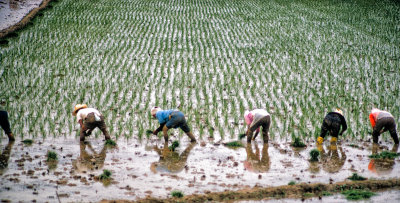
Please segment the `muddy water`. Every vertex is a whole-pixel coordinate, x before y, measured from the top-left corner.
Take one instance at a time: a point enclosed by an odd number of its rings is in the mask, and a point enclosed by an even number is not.
[[[17,23],[22,20],[22,18],[26,16],[32,9],[37,7],[41,4],[43,0],[0,0],[0,31],[5,29]]]
[[[123,139],[117,140],[118,147],[105,147],[101,138],[90,137],[87,144],[79,144],[78,139],[61,137],[43,140],[35,140],[33,144],[29,146],[19,142],[9,143],[4,138],[1,143],[1,163],[5,163],[0,171],[0,198],[16,201],[29,201],[33,200],[54,202],[58,202],[58,197],[62,201],[97,201],[103,199],[127,199],[132,200],[145,197],[149,195],[156,197],[169,197],[172,190],[180,190],[186,194],[234,190],[257,186],[272,186],[287,185],[290,181],[312,183],[319,182],[326,183],[342,181],[355,172],[367,178],[385,179],[391,177],[398,177],[400,170],[399,159],[389,162],[377,162],[371,163],[368,157],[372,152],[372,144],[365,142],[358,142],[356,146],[345,143],[331,145],[327,141],[320,149],[322,153],[321,160],[313,163],[308,161],[310,149],[316,148],[313,144],[302,150],[292,148],[289,143],[274,141],[264,145],[260,142],[234,149],[209,141],[200,141],[196,144],[190,144],[185,136],[180,141],[182,145],[173,152],[166,150],[163,141],[154,138],[149,140]],[[101,174],[104,168],[112,172],[112,180],[105,183],[98,181],[95,177]],[[58,155],[58,162],[52,163],[46,162],[46,155],[48,150],[55,151]],[[385,148],[392,149],[392,145],[388,143],[383,143],[380,148],[373,148],[378,152]]]

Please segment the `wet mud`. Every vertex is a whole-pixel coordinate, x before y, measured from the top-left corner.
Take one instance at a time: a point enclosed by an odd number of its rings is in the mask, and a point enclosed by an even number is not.
[[[9,42],[2,38],[9,37],[13,37],[16,33],[14,32],[26,26],[34,17],[38,15],[40,11],[46,8],[52,0],[0,0],[0,40],[0,45],[4,46]]]
[[[172,191],[182,191],[188,201],[201,201],[205,198],[217,201],[241,199],[261,199],[280,196],[279,198],[301,198],[301,193],[312,193],[316,195],[322,190],[333,190],[332,185],[358,187],[356,183],[346,179],[356,172],[369,180],[358,184],[365,188],[376,189],[397,187],[399,183],[398,176],[400,171],[399,158],[392,160],[374,160],[367,156],[386,150],[398,150],[389,143],[376,146],[368,142],[357,142],[357,146],[350,142],[343,142],[335,145],[328,142],[321,146],[310,144],[304,148],[294,148],[286,141],[271,141],[267,145],[261,142],[243,143],[244,147],[231,148],[208,140],[201,140],[193,145],[184,135],[181,139],[174,137],[167,146],[161,138],[153,137],[147,140],[129,139],[119,139],[115,147],[106,146],[99,132],[87,139],[86,143],[80,143],[78,138],[59,137],[59,138],[34,139],[31,146],[20,141],[8,142],[4,137],[1,141],[0,195],[3,200],[51,202],[66,201],[90,201],[123,199],[131,201],[142,200],[170,200]],[[316,148],[321,151],[320,161],[310,162],[309,152]],[[112,173],[110,181],[102,181],[98,178],[106,168]],[[49,150],[57,153],[58,161],[48,163],[46,155]],[[179,140],[180,146],[173,151],[168,149],[173,140]],[[288,185],[292,180],[296,185]]]

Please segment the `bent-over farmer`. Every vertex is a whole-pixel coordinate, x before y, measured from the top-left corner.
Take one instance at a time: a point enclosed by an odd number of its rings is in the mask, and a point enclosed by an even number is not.
[[[270,115],[266,110],[262,109],[255,109],[251,111],[246,111],[244,115],[245,121],[248,127],[246,134],[247,138],[247,142],[251,142],[252,138],[254,141],[255,139],[259,133],[260,129],[260,127],[262,127],[263,139],[264,143],[268,143],[268,134],[271,121]],[[255,135],[253,136],[253,131],[256,131]]]
[[[4,131],[7,136],[8,136],[9,141],[15,141],[15,139],[13,133],[11,131],[10,124],[8,118],[8,112],[6,111],[3,103],[1,103],[0,106],[0,125]]]
[[[373,108],[369,116],[370,122],[373,129],[372,135],[373,137],[373,141],[374,143],[378,143],[379,138],[380,134],[385,133],[383,132],[389,131],[392,138],[395,143],[395,144],[399,144],[399,141],[398,136],[396,131],[396,127],[395,120],[391,113],[390,113],[386,111],[380,110],[376,108]]]
[[[80,125],[81,129],[80,130],[80,141],[84,141],[86,136],[92,135],[91,134],[91,132],[97,127],[102,131],[104,135],[106,140],[109,140],[110,138],[109,134],[108,134],[104,120],[104,117],[97,109],[93,108],[88,108],[86,104],[78,104],[74,107],[74,111],[72,112],[73,116],[77,116],[77,121]]]
[[[161,130],[163,133],[164,139],[167,144],[168,140],[168,136],[167,131],[171,128],[181,128],[191,140],[191,142],[196,142],[196,140],[194,136],[190,131],[190,129],[187,123],[183,113],[177,110],[172,109],[168,110],[163,110],[159,107],[153,107],[151,110],[151,114],[155,119],[156,117],[160,125],[152,134],[157,135]]]
[[[347,129],[347,124],[342,112],[343,111],[338,108],[333,112],[329,112],[325,117],[322,124],[321,129],[320,135],[317,139],[317,144],[322,144],[327,133],[329,132],[332,137],[331,138],[331,142],[336,142],[339,135],[341,136]]]

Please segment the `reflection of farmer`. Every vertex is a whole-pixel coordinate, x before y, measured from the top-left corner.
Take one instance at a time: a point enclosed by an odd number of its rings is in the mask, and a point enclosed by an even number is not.
[[[189,155],[191,150],[193,149],[196,144],[194,143],[190,143],[187,147],[180,155],[176,152],[172,151],[168,148],[168,144],[166,141],[164,144],[164,148],[160,150],[157,146],[153,149],[159,154],[160,158],[159,161],[151,164],[150,168],[153,173],[162,172],[178,173],[179,172],[183,170],[183,169],[186,165],[187,159]]]
[[[91,134],[91,132],[97,127],[102,131],[104,135],[106,140],[109,140],[110,138],[109,134],[108,134],[104,120],[104,116],[97,110],[93,108],[88,108],[86,104],[77,104],[74,109],[74,110],[72,114],[77,117],[77,121],[80,125],[81,126],[80,133],[80,141],[84,141],[86,136],[92,135]]]
[[[338,147],[336,142],[331,142],[329,148],[328,153],[325,153],[323,146],[317,148],[320,150],[321,154],[321,159],[323,170],[329,173],[335,173],[339,171],[344,165],[347,157],[340,144]]]
[[[336,142],[337,140],[338,135],[342,135],[344,131],[348,130],[347,129],[347,126],[346,121],[341,110],[336,108],[335,112],[329,112],[325,117],[322,124],[320,136],[317,139],[317,143],[321,145],[323,141],[326,134],[329,132],[332,137],[330,142]],[[342,129],[339,133],[341,127],[342,125]]]
[[[4,170],[8,167],[8,162],[11,154],[11,150],[14,143],[14,141],[10,139],[7,145],[2,152],[0,156],[0,175],[2,175]]]
[[[270,168],[270,161],[268,151],[268,143],[264,143],[262,148],[261,157],[260,156],[260,151],[257,144],[255,144],[255,152],[253,153],[252,145],[249,142],[246,147],[247,158],[245,162],[244,160],[244,165],[245,169],[254,172],[258,173],[267,172]]]
[[[371,159],[369,164],[368,166],[368,170],[379,175],[385,175],[390,174],[393,169],[395,162],[395,160],[393,159],[387,159],[389,158],[384,159],[380,158],[382,159]],[[376,154],[378,153],[379,145],[380,144],[374,143],[373,146],[372,150],[372,154]],[[395,153],[397,153],[399,146],[398,144],[395,144],[392,149],[391,151]]]
[[[10,128],[10,124],[8,120],[8,113],[5,109],[3,101],[0,105],[0,125],[4,131],[7,135],[9,139],[9,141],[14,141],[15,139],[12,133]]]
[[[106,155],[107,148],[105,144],[99,154],[94,150],[90,143],[82,142],[80,142],[80,155],[77,159],[73,161],[73,165],[75,169],[79,172],[90,171],[99,169],[103,168]],[[87,146],[88,150],[85,150]],[[90,149],[90,154],[89,152]]]
[[[177,110],[163,110],[159,107],[153,107],[151,110],[151,115],[155,118],[157,118],[160,125],[153,133],[155,135],[159,134],[158,133],[158,132],[163,131],[163,135],[166,143],[168,143],[168,136],[167,131],[171,128],[181,128],[187,135],[191,140],[191,142],[196,142],[196,140],[194,136],[190,131],[190,129],[187,123],[183,113]]]
[[[399,144],[399,141],[398,136],[396,130],[396,126],[394,118],[389,112],[384,111],[374,108],[373,108],[369,116],[371,125],[372,125],[373,131],[372,135],[373,137],[373,141],[374,143],[378,143],[379,135],[386,131],[389,131],[392,138],[395,143],[395,144]]]
[[[262,127],[262,130],[264,143],[268,143],[268,133],[271,121],[270,115],[269,114],[266,110],[262,109],[255,109],[251,111],[246,111],[244,115],[245,121],[248,127],[246,134],[247,138],[247,142],[251,142],[252,138],[254,141],[260,131],[260,127]],[[256,132],[253,138],[253,132],[256,131]]]

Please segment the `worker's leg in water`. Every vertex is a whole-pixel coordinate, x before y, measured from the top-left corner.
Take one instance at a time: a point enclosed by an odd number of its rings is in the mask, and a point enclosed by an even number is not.
[[[262,119],[262,125],[261,123],[262,128],[263,138],[264,143],[268,143],[269,135],[268,135],[271,122],[271,119],[269,115],[267,116],[266,117]]]

